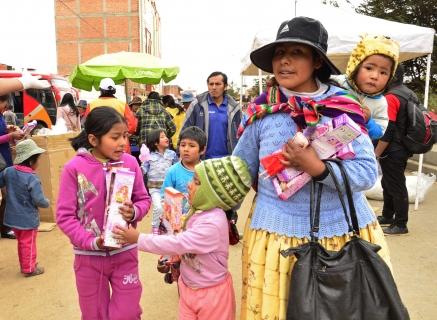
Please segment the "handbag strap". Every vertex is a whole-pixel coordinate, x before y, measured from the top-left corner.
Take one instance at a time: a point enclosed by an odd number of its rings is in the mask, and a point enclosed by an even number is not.
[[[359,236],[359,225],[353,198],[349,178],[347,173],[341,160],[335,159],[330,159],[325,162],[330,173],[337,191],[340,201],[342,205],[346,220],[349,228],[349,232],[353,232]],[[349,216],[347,213],[346,207],[344,203],[344,196],[343,189],[340,184],[333,168],[331,162],[336,163],[340,171],[343,181],[344,188],[348,202],[349,210]],[[350,220],[352,221],[352,226],[350,221]]]
[[[342,162],[336,159],[324,160],[327,169],[332,178],[336,190],[343,210],[344,216],[348,226],[348,233],[352,233],[359,236],[359,226],[355,206],[353,200],[352,193],[348,176],[343,166]],[[323,189],[323,183],[317,182],[313,179],[311,183],[310,204],[310,236],[311,242],[317,242],[320,222],[320,215],[321,197]],[[343,179],[344,189],[346,192],[346,197],[348,201],[349,211],[349,215],[345,202],[343,190],[334,170],[331,162],[336,163],[340,170]],[[316,184],[318,186],[317,193],[315,189]]]
[[[310,236],[312,242],[318,242],[318,236],[320,220],[320,211],[321,197],[323,188],[323,184],[317,182],[313,179],[311,184],[310,203]],[[317,199],[315,199],[315,193],[316,193],[315,189],[316,185],[318,186],[317,195]]]

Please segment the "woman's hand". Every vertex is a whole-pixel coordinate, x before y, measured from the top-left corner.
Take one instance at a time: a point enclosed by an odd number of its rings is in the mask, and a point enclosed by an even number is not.
[[[313,177],[317,177],[323,173],[325,169],[325,165],[319,158],[315,150],[310,146],[304,147],[291,139],[283,146],[283,155],[285,160],[280,160],[285,166],[294,168],[294,169],[306,172]]]
[[[116,226],[112,231],[115,234],[114,237],[120,244],[130,243],[131,244],[137,243],[139,237],[139,233],[135,228],[130,225],[127,227]]]
[[[131,200],[126,200],[123,204],[123,205],[119,207],[119,211],[120,213],[123,217],[126,222],[130,222],[133,220],[134,216],[134,209],[133,204]]]

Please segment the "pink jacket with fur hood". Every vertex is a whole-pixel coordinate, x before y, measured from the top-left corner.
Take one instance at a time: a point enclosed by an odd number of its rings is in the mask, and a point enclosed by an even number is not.
[[[69,238],[74,247],[76,254],[95,255],[106,255],[106,251],[99,250],[96,244],[96,238],[102,234],[103,230],[105,207],[106,192],[105,171],[101,162],[85,149],[79,149],[77,155],[65,165],[61,176],[56,216],[57,223],[60,228]],[[135,214],[132,224],[135,226],[147,213],[149,209],[151,201],[144,185],[142,173],[135,158],[125,152],[120,160],[124,162],[123,166],[136,173],[131,200],[134,204]],[[137,245],[129,245],[116,250],[108,251],[110,255],[119,253],[135,247]]]

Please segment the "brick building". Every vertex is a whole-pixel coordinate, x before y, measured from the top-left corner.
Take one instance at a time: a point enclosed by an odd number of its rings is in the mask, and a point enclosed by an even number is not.
[[[164,85],[162,88],[162,95],[168,95],[170,94],[179,99],[181,98],[181,91],[183,91],[183,90],[180,86],[176,85]]]
[[[75,66],[101,54],[123,51],[144,52],[160,57],[160,18],[155,5],[155,0],[55,0],[55,18],[58,73],[64,75],[69,75]]]

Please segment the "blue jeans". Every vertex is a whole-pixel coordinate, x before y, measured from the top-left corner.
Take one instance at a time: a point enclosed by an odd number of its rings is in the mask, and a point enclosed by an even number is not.
[[[149,191],[150,195],[152,199],[152,203],[153,207],[152,212],[152,227],[159,227],[160,221],[163,211],[161,194],[160,189],[154,188],[150,188]]]

